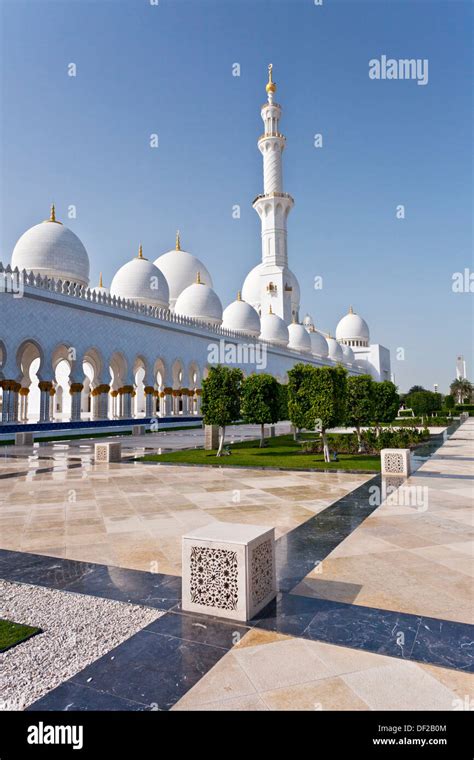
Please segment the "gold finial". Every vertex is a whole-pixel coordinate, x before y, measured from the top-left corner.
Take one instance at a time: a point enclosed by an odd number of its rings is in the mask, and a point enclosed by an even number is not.
[[[139,245],[138,257],[139,259],[143,259],[143,255],[142,244]]]
[[[269,306],[269,314],[273,314],[272,307],[271,303]]]
[[[175,248],[178,252],[179,251],[181,250],[180,239],[180,233],[178,229],[176,233],[176,239]]]
[[[56,205],[52,204],[50,210],[50,215],[49,219],[45,220],[45,221],[54,223],[61,224],[56,218],[55,211],[55,206]]]
[[[200,271],[197,271],[196,280],[196,284],[202,284],[201,281]]]
[[[352,305],[349,308],[349,314],[353,314],[354,313]]]
[[[292,315],[292,324],[297,324],[296,316],[294,312]]]
[[[241,291],[239,290],[237,294],[237,301],[241,301],[242,299],[241,295]]]
[[[101,288],[103,287],[102,272],[100,272],[99,283],[99,287]]]
[[[268,82],[266,86],[266,89],[267,93],[274,93],[276,90],[276,85],[273,81],[272,74],[273,65],[270,63],[268,66]]]

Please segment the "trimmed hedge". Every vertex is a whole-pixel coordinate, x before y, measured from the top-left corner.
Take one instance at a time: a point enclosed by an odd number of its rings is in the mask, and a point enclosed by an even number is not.
[[[430,417],[426,416],[423,420],[419,417],[395,420],[391,425],[395,427],[416,426],[426,425],[433,426],[449,426],[452,422],[452,418],[449,416],[440,416]]]
[[[365,454],[375,454],[384,448],[411,448],[429,439],[430,435],[426,428],[420,431],[415,428],[405,428],[401,430],[382,429],[378,437],[374,430],[367,430],[362,432],[362,437]],[[328,441],[330,449],[342,454],[358,454],[358,442],[356,433],[349,434],[328,434]],[[308,441],[302,441],[301,446],[301,453],[308,454],[322,454],[323,446],[321,438]]]

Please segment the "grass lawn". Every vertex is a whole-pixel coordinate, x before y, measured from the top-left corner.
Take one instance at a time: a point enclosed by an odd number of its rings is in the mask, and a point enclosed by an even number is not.
[[[364,472],[380,472],[380,455],[365,455],[343,454],[339,455],[339,461],[325,463],[322,454],[302,454],[300,443],[294,441],[292,435],[282,435],[267,439],[268,446],[262,449],[258,448],[258,441],[247,441],[230,444],[231,456],[216,457],[215,452],[201,449],[184,450],[158,455],[146,455],[139,461],[152,461],[166,463],[198,464],[214,466],[271,467],[289,469],[358,470]]]
[[[2,652],[29,638],[41,630],[38,628],[19,624],[6,620],[1,619],[0,622],[0,652]]]

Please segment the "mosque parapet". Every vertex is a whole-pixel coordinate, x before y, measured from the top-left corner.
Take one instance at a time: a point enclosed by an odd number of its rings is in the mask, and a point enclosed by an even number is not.
[[[104,293],[97,293],[94,288],[90,288],[72,282],[51,278],[16,268],[12,269],[10,265],[4,266],[0,261],[0,293],[11,293],[17,297],[21,295],[21,290],[25,288],[46,292],[50,295],[66,296],[90,303],[91,305],[104,306],[134,315],[139,315],[175,325],[189,326],[205,330],[216,335],[241,339],[246,337],[254,341],[256,336],[247,335],[241,332],[233,331],[198,319],[180,315],[162,307],[156,307]]]

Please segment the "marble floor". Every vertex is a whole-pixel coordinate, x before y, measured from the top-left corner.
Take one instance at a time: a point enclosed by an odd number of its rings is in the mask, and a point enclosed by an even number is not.
[[[474,530],[473,517],[474,477],[474,420],[467,422],[391,496],[327,556],[322,563],[293,588],[294,593],[360,605],[399,611],[468,623],[474,623]]]
[[[181,574],[181,536],[188,530],[216,521],[245,523],[274,526],[277,538],[292,530],[371,477],[363,474],[314,473],[233,469],[210,469],[144,464],[131,461],[108,465],[95,465],[93,461],[93,441],[79,440],[68,443],[45,443],[23,452],[17,447],[4,447],[0,461],[0,548],[175,575]],[[202,444],[202,431],[171,432],[146,436],[147,449],[174,448]],[[143,437],[121,439],[125,452],[138,457],[143,453]],[[258,433],[247,426],[235,426],[228,436],[241,439]]]
[[[173,710],[294,710],[316,711],[339,710],[446,710],[462,709],[474,699],[474,680],[471,674],[346,648],[272,632],[252,629],[191,689],[174,705]]]
[[[222,470],[126,462],[116,465],[94,465],[91,441],[38,446],[33,452],[8,447],[0,461],[0,579],[151,607],[166,613],[35,702],[29,709],[176,710],[472,710],[474,658],[471,522],[468,511],[472,506],[474,420],[469,420],[400,488],[387,498],[380,476],[231,469]],[[182,612],[180,607],[181,535],[187,530],[217,520],[276,526],[279,597],[246,625]],[[191,436],[201,431],[175,432],[166,447],[200,445]],[[131,457],[143,447],[143,440],[128,440]],[[150,444],[166,446],[160,438]]]

